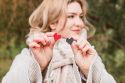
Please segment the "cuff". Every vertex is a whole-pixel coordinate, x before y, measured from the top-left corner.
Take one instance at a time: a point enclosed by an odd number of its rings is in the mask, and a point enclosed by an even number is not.
[[[102,62],[101,58],[97,55],[94,60],[90,68],[87,79],[87,83],[116,83],[113,77],[109,74],[105,68],[104,64]]]
[[[26,42],[27,46],[28,45],[35,39],[33,38],[40,37],[45,33],[40,32],[36,32],[36,33],[31,34],[27,37]]]

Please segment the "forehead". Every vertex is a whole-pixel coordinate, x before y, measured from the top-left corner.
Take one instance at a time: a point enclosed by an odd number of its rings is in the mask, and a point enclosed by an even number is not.
[[[80,4],[77,2],[72,2],[68,4],[67,9],[67,13],[68,13],[72,12],[71,13],[73,12],[76,13],[74,12],[78,13],[76,12],[82,13],[82,10]]]

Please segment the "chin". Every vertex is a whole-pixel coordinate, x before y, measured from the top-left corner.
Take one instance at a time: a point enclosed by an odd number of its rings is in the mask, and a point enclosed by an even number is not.
[[[72,38],[76,40],[77,40],[81,37],[80,36],[79,34],[75,34],[71,35]]]

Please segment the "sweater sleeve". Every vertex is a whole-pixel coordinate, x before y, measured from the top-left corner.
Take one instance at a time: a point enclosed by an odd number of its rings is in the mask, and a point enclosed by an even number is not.
[[[23,63],[24,60],[21,61],[21,59],[20,55],[17,55],[10,68],[10,69],[4,77],[2,81],[2,83],[23,83],[21,82],[26,83],[30,83],[30,81],[28,75],[28,71],[26,66],[24,62]]]
[[[93,63],[90,68],[87,79],[87,83],[116,83],[116,82],[112,76],[107,72],[103,63],[102,62],[101,58],[98,56],[96,56],[93,62]]]
[[[35,38],[40,36],[45,33],[41,32],[41,29],[37,27],[35,28],[31,28],[29,34],[27,35],[26,44],[29,45],[34,39]]]
[[[42,81],[42,77],[41,72],[39,68],[37,63],[35,62],[34,61],[31,57],[30,55],[29,57],[29,50],[27,49],[22,49],[24,50],[20,53],[22,54],[17,55],[14,60],[10,68],[10,69],[4,77],[3,76],[2,83],[41,83]]]

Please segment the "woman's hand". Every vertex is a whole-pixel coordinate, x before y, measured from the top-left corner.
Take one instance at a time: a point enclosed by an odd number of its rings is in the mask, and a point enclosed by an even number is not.
[[[72,47],[75,57],[76,62],[78,66],[79,67],[81,72],[87,77],[89,71],[90,65],[91,65],[94,58],[95,55],[96,57],[97,53],[93,46],[91,46],[89,42],[86,40],[81,40],[83,41],[74,42],[76,41],[73,42]]]
[[[28,43],[28,45],[34,55],[35,58],[37,62],[38,62],[40,66],[42,71],[46,68],[52,57],[52,51],[55,41],[53,37],[53,35],[56,33],[52,32],[46,32],[48,33],[43,34],[45,33],[36,33],[32,36],[34,37],[30,39],[32,40]]]

